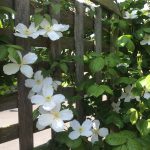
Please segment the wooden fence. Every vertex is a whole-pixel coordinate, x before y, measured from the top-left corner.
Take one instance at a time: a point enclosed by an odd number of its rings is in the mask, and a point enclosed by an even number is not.
[[[102,44],[102,38],[103,32],[105,27],[102,27],[102,17],[103,11],[108,11],[108,18],[112,12],[120,15],[118,8],[111,0],[94,0],[92,1],[98,4],[101,4],[101,7],[96,8],[96,12],[95,17],[92,18],[85,16],[84,11],[85,7],[77,2],[75,2],[76,13],[63,11],[56,15],[51,13],[51,11],[49,8],[49,13],[55,18],[61,22],[61,23],[68,24],[72,27],[74,27],[74,37],[64,37],[56,42],[52,42],[44,38],[39,38],[35,40],[30,40],[26,39],[16,38],[13,36],[12,31],[10,31],[3,29],[0,30],[0,33],[9,35],[14,43],[14,44],[21,45],[26,50],[25,53],[30,51],[31,46],[34,47],[47,47],[49,48],[54,60],[58,58],[60,55],[61,50],[65,48],[75,50],[76,55],[83,59],[84,52],[90,50],[94,50],[101,53],[102,49],[110,50],[110,42],[106,44]],[[0,111],[8,110],[9,109],[18,108],[19,120],[19,124],[15,124],[10,126],[6,128],[0,128],[0,143],[2,143],[15,139],[19,137],[20,150],[33,150],[33,133],[37,132],[37,129],[36,129],[32,119],[32,106],[30,102],[27,98],[27,90],[24,85],[25,78],[22,74],[18,74],[18,92],[4,97],[0,97]],[[0,4],[6,6],[13,8],[16,12],[15,20],[15,24],[22,23],[29,26],[29,16],[33,10],[30,6],[30,0],[5,0]],[[81,62],[76,62],[71,69],[76,72],[76,77],[77,85],[82,81],[84,73],[84,64],[81,60]],[[84,36],[89,29],[93,29],[95,33],[95,42],[86,40]],[[82,120],[84,115],[84,111],[82,107],[82,101],[77,101],[77,108],[81,115],[80,119]],[[61,91],[65,95],[69,94],[74,96],[75,92],[73,88],[68,88]],[[56,4],[59,3],[59,0],[54,0]]]

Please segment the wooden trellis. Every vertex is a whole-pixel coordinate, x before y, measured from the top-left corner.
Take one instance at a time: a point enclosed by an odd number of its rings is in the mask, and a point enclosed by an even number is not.
[[[36,47],[40,46],[41,47],[48,47],[52,56],[54,60],[60,56],[61,49],[66,49],[64,48],[75,50],[76,55],[82,58],[84,54],[85,50],[95,50],[96,52],[100,52],[104,49],[109,49],[109,46],[102,44],[102,36],[103,32],[102,23],[101,18],[102,20],[102,12],[107,9],[111,14],[112,11],[120,16],[118,8],[111,0],[92,0],[102,6],[96,8],[95,18],[92,19],[84,15],[84,9],[85,9],[84,5],[77,2],[75,2],[76,13],[64,11],[56,15],[51,13],[51,9],[49,7],[49,13],[55,18],[62,23],[68,24],[74,28],[74,37],[64,37],[59,40],[55,42],[51,42],[51,41],[44,38],[39,38],[35,40],[32,40],[17,38],[14,37],[12,31],[8,31],[4,29],[0,31],[1,34],[5,34],[9,35],[14,43],[20,45],[25,49],[24,53],[30,51],[31,46]],[[27,98],[28,92],[24,85],[25,78],[22,74],[18,74],[18,92],[10,95],[6,97],[0,97],[0,111],[2,111],[14,108],[18,108],[19,113],[19,124],[12,125],[6,128],[0,128],[0,143],[2,143],[15,139],[19,137],[20,145],[20,150],[33,150],[33,133],[38,131],[34,127],[32,119],[32,106],[30,102]],[[15,22],[16,26],[19,23],[23,23],[28,26],[29,24],[29,18],[31,13],[30,0],[6,0],[0,5],[11,7],[16,11]],[[84,73],[84,64],[81,60],[80,62],[76,62],[74,69],[76,73],[76,80],[77,85],[82,81]],[[95,43],[84,38],[85,33],[93,27],[95,34]],[[82,102],[80,99],[77,103],[77,109],[80,114],[78,120],[82,120],[84,116],[84,111],[82,107]],[[60,91],[67,94],[74,95],[74,89],[68,88]],[[59,0],[55,0],[55,3],[59,3]],[[82,97],[82,93],[80,93]],[[96,75],[99,76],[101,75]]]

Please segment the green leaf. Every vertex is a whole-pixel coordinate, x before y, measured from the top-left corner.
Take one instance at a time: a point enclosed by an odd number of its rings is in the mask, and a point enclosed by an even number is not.
[[[142,150],[142,147],[140,143],[135,139],[129,139],[127,143],[127,150]]]
[[[0,46],[0,61],[4,60],[8,55],[8,51],[7,47],[3,46]]]
[[[147,33],[150,33],[150,28],[144,28],[143,31]]]
[[[2,6],[0,6],[0,10],[2,10],[9,13],[14,14],[16,13],[14,10],[8,7]]]
[[[60,4],[52,4],[52,11],[56,14],[58,14],[60,12],[62,5]]]
[[[91,86],[87,89],[87,93],[91,96],[93,96],[98,97],[104,93],[104,89],[98,85],[96,84],[95,84]]]
[[[122,131],[118,133],[113,133],[109,135],[106,137],[106,141],[109,145],[116,146],[122,145],[128,142],[129,139],[133,139],[137,137],[136,136],[135,133],[127,130],[123,130],[125,131]]]
[[[17,52],[14,48],[10,47],[9,49],[8,47],[9,56],[13,58],[19,63],[21,62],[20,58]]]
[[[92,59],[89,65],[90,70],[94,73],[96,73],[100,71],[104,68],[105,62],[103,58],[102,57],[98,57],[93,59]]]
[[[126,137],[122,136],[118,133],[113,133],[107,136],[105,141],[110,145],[115,146],[122,145],[126,143],[127,141]]]
[[[119,146],[115,148],[112,149],[114,150],[128,150],[126,145],[122,145],[120,146]]]
[[[138,113],[136,109],[132,108],[126,113],[130,115],[130,121],[132,124],[132,125],[136,124],[136,123],[138,119]]]
[[[107,93],[112,95],[113,93],[112,89],[108,86],[106,85],[100,85],[99,87],[101,88]]]
[[[17,50],[23,50],[23,47],[22,47],[18,45],[7,44],[6,46],[9,48],[9,47],[12,48],[16,49]]]
[[[67,67],[66,63],[62,63],[58,65],[60,66],[60,67],[63,72],[66,73],[68,72],[68,65]]]
[[[37,26],[42,22],[43,18],[43,16],[39,14],[35,14],[34,17],[34,21],[36,26]]]
[[[150,121],[148,120],[139,120],[136,125],[137,128],[141,135],[144,136],[148,135],[150,132]]]
[[[117,82],[118,83],[123,83],[129,85],[127,84],[132,84],[137,80],[135,78],[129,77],[120,77]]]

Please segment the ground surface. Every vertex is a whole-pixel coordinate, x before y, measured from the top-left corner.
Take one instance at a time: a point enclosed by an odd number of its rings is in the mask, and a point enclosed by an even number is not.
[[[11,109],[13,110],[9,110],[2,112],[0,112],[0,127],[5,127],[12,124],[18,123],[18,110],[16,109]],[[38,133],[34,134],[34,145],[35,147],[45,143],[51,138],[48,137],[52,136],[50,134],[50,129],[44,131],[42,131]],[[0,150],[19,150],[19,141],[17,138],[16,140],[10,141],[6,143],[0,144]]]

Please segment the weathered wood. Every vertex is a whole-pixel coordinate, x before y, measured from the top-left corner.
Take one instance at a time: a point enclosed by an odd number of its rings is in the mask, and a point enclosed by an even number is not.
[[[1,96],[0,99],[0,112],[5,110],[14,109],[12,108],[17,108],[17,95],[19,94],[15,93],[13,94],[12,94],[5,96]]]
[[[84,49],[83,41],[84,35],[84,17],[83,19],[84,8],[83,4],[80,3],[76,1],[75,4],[75,8],[76,10],[75,15],[74,30],[75,46],[76,56],[80,58],[81,61],[76,62],[76,71],[77,87],[80,84],[83,79],[84,73],[84,65],[83,61]],[[83,121],[84,117],[84,112],[83,103],[82,99],[78,100],[77,99],[76,106],[78,114],[78,119],[79,121]],[[82,98],[83,94],[81,93],[79,93],[81,96]]]
[[[20,73],[18,75],[18,105],[19,123],[19,140],[20,150],[33,150],[33,131],[32,112],[32,105],[30,101],[29,101],[27,97],[28,95],[28,91],[25,86],[25,76]],[[28,26],[29,25],[30,13],[30,0],[16,0],[15,3],[16,16],[15,20],[15,24],[22,23]],[[23,52],[26,53],[29,51],[30,51],[30,43],[28,39],[26,40],[20,38],[16,38],[16,44],[20,45],[20,46],[24,47],[25,51]]]
[[[116,13],[117,15],[121,16],[121,13],[118,7],[113,1],[114,0],[90,0],[96,3],[101,5],[112,12]]]
[[[102,8],[101,7],[97,7],[95,10],[95,19],[93,20],[95,20],[94,24],[95,38],[95,50],[97,53],[101,53],[102,51]],[[101,73],[100,72],[96,74],[96,79],[97,83],[100,83],[101,79]]]

